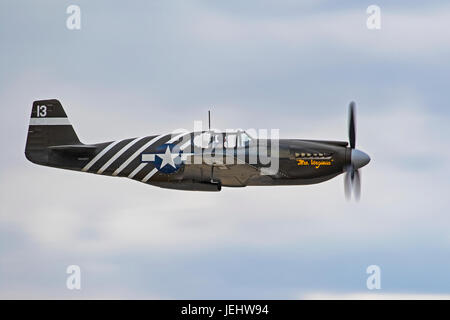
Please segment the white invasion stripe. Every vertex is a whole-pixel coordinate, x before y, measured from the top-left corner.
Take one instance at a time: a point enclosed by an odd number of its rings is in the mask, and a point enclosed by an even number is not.
[[[145,144],[140,148],[130,157],[123,163],[114,171],[113,176],[115,176],[118,174],[125,168],[138,156],[146,149],[158,140],[167,135],[159,135],[151,140]]]
[[[69,118],[30,118],[30,122],[29,125],[71,125],[68,119]]]
[[[141,163],[136,169],[132,171],[128,177],[128,178],[132,178],[139,172],[148,164],[146,163]]]
[[[113,142],[106,147],[91,160],[82,170],[84,172],[88,171],[92,166],[93,165],[107,152],[120,142],[124,140],[118,140],[114,142]]]
[[[167,142],[169,143],[173,143],[173,142],[178,140],[180,138],[186,135],[191,134],[189,133],[182,133],[172,138]]]
[[[141,137],[133,140],[126,145],[119,151],[115,154],[99,169],[97,173],[100,174],[102,174],[113,162],[136,143],[141,140],[145,138],[146,137]]]
[[[136,153],[121,165],[113,174],[113,175],[117,175],[119,173],[133,160],[141,153],[155,142],[161,138],[165,136],[166,135],[160,135],[150,141],[145,145],[139,149]],[[148,164],[146,163],[141,163],[138,167],[133,170],[128,177],[128,178],[132,178],[139,172]],[[142,161],[154,161],[156,155],[152,154],[143,154],[141,160]],[[172,143],[182,137],[191,133],[182,133],[170,139],[167,143]]]
[[[158,170],[156,167],[146,175],[142,180],[142,182],[147,182],[152,176],[158,172]],[[171,139],[170,139],[168,143],[171,143],[177,140],[181,137],[187,134],[185,133],[183,133]],[[186,145],[185,147],[190,144],[190,140],[189,142],[188,140],[189,144],[185,143],[184,145]],[[152,155],[153,157],[154,159],[154,155]],[[150,153],[149,156],[151,156]],[[141,156],[144,157],[144,155]],[[190,134],[189,132],[188,134]]]
[[[151,172],[147,174],[142,180],[142,182],[147,182],[158,170],[159,169],[155,168],[151,171],[149,171]]]

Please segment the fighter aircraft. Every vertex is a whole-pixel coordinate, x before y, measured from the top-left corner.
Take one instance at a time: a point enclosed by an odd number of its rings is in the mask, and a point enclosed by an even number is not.
[[[78,138],[61,104],[57,99],[33,101],[25,152],[27,160],[40,165],[117,177],[125,177],[159,187],[180,190],[205,191],[220,191],[222,187],[266,186],[287,185],[305,185],[323,182],[345,173],[344,182],[346,198],[350,198],[352,193],[359,200],[361,187],[359,169],[369,163],[370,157],[365,153],[355,148],[356,143],[355,124],[355,102],[349,104],[349,142],[295,139],[280,139],[255,137],[243,130],[220,132],[211,129],[210,124],[208,130],[176,132],[91,144],[83,144]]]

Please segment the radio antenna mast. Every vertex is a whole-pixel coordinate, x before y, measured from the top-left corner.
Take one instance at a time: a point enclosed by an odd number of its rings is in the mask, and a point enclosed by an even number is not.
[[[209,132],[211,129],[211,121],[210,114],[210,110],[208,110],[208,122]]]

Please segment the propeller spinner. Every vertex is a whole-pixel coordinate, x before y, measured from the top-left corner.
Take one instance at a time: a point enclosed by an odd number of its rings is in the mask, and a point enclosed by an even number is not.
[[[366,165],[370,162],[370,157],[365,153],[355,148],[356,144],[356,136],[355,103],[351,101],[349,108],[349,140],[351,151],[350,164],[346,167],[346,171],[344,179],[344,188],[346,197],[349,201],[353,192],[354,197],[357,201],[360,199],[361,189],[361,177],[359,169]]]

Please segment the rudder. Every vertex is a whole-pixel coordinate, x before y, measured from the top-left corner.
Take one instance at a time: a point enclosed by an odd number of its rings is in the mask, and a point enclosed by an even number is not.
[[[50,100],[41,100],[33,102],[25,151],[27,159],[35,163],[44,165],[48,164],[49,151],[48,147],[63,145],[82,145],[69,121],[65,112],[60,102],[54,98]]]

